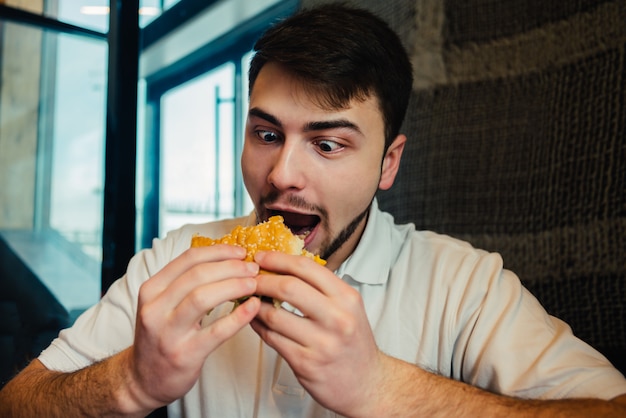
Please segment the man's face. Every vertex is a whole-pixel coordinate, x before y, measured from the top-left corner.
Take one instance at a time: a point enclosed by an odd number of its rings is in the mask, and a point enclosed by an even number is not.
[[[329,268],[336,269],[354,249],[364,229],[368,208],[381,181],[381,166],[384,149],[384,125],[376,99],[371,97],[364,101],[353,100],[346,109],[330,110],[321,108],[315,98],[310,96],[297,80],[277,64],[269,63],[263,67],[251,91],[242,161],[244,182],[253,202],[260,222],[279,213],[285,218],[285,222],[295,234],[305,235],[305,245],[308,250],[327,258]]]

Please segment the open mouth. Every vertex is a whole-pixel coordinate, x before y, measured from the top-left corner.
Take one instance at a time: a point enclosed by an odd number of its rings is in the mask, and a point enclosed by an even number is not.
[[[279,215],[283,217],[285,225],[290,229],[293,234],[303,239],[305,239],[315,228],[319,224],[320,220],[319,216],[292,212],[280,211],[271,210],[269,216]]]

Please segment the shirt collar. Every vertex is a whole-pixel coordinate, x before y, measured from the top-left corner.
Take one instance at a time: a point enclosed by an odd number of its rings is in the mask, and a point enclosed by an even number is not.
[[[335,273],[340,277],[348,276],[353,280],[360,283],[371,285],[383,284],[387,281],[393,257],[393,253],[397,251],[392,241],[392,235],[390,232],[389,223],[394,221],[389,214],[384,213],[379,210],[377,200],[373,199],[365,228],[360,240],[352,254],[345,260]]]

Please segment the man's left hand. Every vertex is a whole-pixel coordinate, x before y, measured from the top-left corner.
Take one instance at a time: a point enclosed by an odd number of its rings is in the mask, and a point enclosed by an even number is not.
[[[264,302],[255,320],[251,322],[252,327],[268,345],[275,349],[288,363],[301,384],[319,403],[336,412],[351,415],[359,410],[368,411],[368,401],[372,401],[381,379],[384,356],[378,349],[370,326],[360,294],[326,268],[305,257],[289,255],[277,252],[258,253],[255,260],[263,270],[279,273],[274,274],[262,274],[257,277],[257,294],[287,302],[301,312],[302,317],[283,309],[277,309],[271,304]]]

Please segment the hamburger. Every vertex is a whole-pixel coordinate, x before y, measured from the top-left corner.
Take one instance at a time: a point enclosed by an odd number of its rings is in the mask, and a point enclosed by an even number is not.
[[[236,245],[246,249],[246,254],[245,261],[253,261],[257,251],[278,251],[293,255],[301,255],[312,259],[320,265],[325,265],[327,261],[305,249],[303,238],[293,234],[289,228],[284,224],[283,216],[277,215],[271,217],[266,221],[253,226],[237,226],[229,233],[217,239],[198,235],[193,236],[191,242],[191,247],[195,247],[210,246],[220,244]],[[245,301],[249,297],[243,297],[233,301],[236,307]],[[282,301],[273,300],[274,306],[279,307]]]

